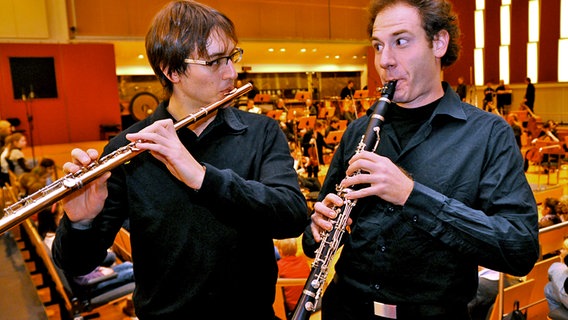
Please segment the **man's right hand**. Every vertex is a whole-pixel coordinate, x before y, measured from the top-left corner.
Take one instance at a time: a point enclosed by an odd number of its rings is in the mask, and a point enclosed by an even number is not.
[[[315,203],[314,207],[314,211],[311,217],[311,229],[315,242],[319,243],[322,239],[322,235],[324,231],[330,231],[333,227],[333,223],[331,220],[336,218],[337,212],[332,208],[337,207],[343,207],[343,199],[336,194],[330,193],[320,202]],[[348,225],[350,225],[352,221],[350,217],[348,220]]]
[[[106,172],[100,177],[83,187],[82,189],[75,191],[61,201],[64,209],[68,217],[72,222],[87,223],[93,220],[102,210],[105,200],[108,195],[108,191],[106,183],[111,174],[110,172]],[[83,150],[77,148],[72,150],[71,154],[72,158],[72,162],[66,162],[63,166],[63,172],[66,174],[71,173],[75,173],[87,166],[92,162],[97,160],[99,155],[97,151],[93,149]]]

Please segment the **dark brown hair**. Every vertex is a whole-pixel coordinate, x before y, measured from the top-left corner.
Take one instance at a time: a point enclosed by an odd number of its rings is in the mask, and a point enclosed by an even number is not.
[[[449,35],[449,42],[447,51],[441,60],[442,67],[447,67],[451,65],[458,59],[461,45],[459,41],[460,35],[459,23],[457,15],[453,12],[451,3],[445,0],[375,0],[371,2],[369,9],[369,14],[368,35],[372,36],[374,21],[378,13],[389,7],[399,3],[403,3],[416,8],[422,19],[422,25],[430,42],[434,40],[437,34],[442,30],[446,30]]]
[[[172,1],[165,6],[157,14],[146,36],[146,50],[149,62],[169,97],[173,91],[173,85],[162,70],[166,70],[168,77],[174,73],[182,74],[186,71],[187,65],[184,60],[192,55],[196,58],[208,60],[210,58],[207,51],[208,42],[211,35],[217,33],[221,39],[225,39],[227,47],[230,42],[237,43],[238,41],[233,22],[222,13],[210,7],[194,1]]]

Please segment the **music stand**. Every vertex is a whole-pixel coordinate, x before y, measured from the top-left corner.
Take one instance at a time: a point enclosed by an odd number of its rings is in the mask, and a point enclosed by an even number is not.
[[[339,143],[341,139],[343,134],[344,134],[344,130],[338,130],[336,131],[330,131],[325,139],[325,142],[328,144],[337,144]]]
[[[325,107],[320,109],[318,116],[319,119],[325,119],[333,117],[335,110],[334,108]]]
[[[266,103],[271,101],[271,96],[268,94],[256,94],[254,98],[254,102],[257,103]]]
[[[276,120],[279,120],[282,115],[283,111],[284,110],[271,110],[266,113],[267,116]]]
[[[295,99],[299,101],[304,101],[307,99],[311,99],[312,97],[312,93],[308,91],[297,91],[295,95]]]
[[[299,119],[298,129],[303,129],[305,128],[308,129],[312,129],[315,127],[316,117],[314,116],[309,116],[307,117],[303,117]]]
[[[357,99],[367,98],[368,96],[368,90],[356,90],[354,94],[354,98]]]

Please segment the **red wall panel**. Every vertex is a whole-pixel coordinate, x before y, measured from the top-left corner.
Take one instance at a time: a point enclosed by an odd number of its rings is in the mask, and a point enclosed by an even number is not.
[[[22,121],[18,129],[25,130],[28,137],[36,145],[53,144],[99,140],[99,124],[121,124],[115,65],[114,50],[112,44],[28,44],[2,43],[0,47],[0,118],[18,118]],[[28,103],[13,98],[12,89],[12,82],[9,63],[9,57],[53,57],[54,61],[58,94],[58,98],[40,99],[35,99]],[[33,117],[31,124],[27,121],[28,115]]]
[[[525,0],[513,0],[511,7],[511,34],[510,55],[510,83],[523,83],[527,75],[526,73],[527,67],[527,53],[528,31],[528,2]]]
[[[475,1],[459,1],[453,0],[453,6],[454,10],[458,16],[461,33],[460,41],[461,45],[460,56],[458,60],[450,67],[444,70],[444,80],[450,83],[453,87],[457,87],[457,80],[459,76],[463,76],[466,84],[473,84],[473,74],[471,74],[471,82],[470,79],[470,67],[473,72],[474,58],[473,54],[475,45],[474,22]]]
[[[538,74],[538,82],[558,82],[558,41],[560,37],[560,0],[548,0],[546,1],[541,1],[540,32]]]

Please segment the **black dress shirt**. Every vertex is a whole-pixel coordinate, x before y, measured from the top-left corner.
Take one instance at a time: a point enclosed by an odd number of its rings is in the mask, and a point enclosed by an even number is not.
[[[198,137],[188,128],[178,129],[178,135],[184,145],[198,161],[207,168],[201,189],[197,192],[176,179],[163,164],[148,152],[141,153],[125,164],[113,170],[108,183],[109,195],[102,211],[87,230],[75,230],[66,216],[62,219],[54,245],[54,256],[58,264],[71,274],[87,273],[99,264],[125,219],[129,218],[136,285],[134,301],[137,316],[141,319],[227,319],[248,310],[245,319],[272,319],[277,269],[272,238],[298,237],[308,223],[307,206],[299,187],[297,175],[285,136],[274,119],[229,107],[218,111],[216,118]],[[158,119],[172,118],[163,102],[151,116],[129,128],[126,132],[136,132]],[[104,155],[127,144],[124,131],[105,147]]]
[[[359,301],[372,301],[400,305],[437,305],[464,306],[476,293],[478,265],[516,275],[523,275],[529,272],[539,255],[537,216],[537,209],[533,194],[524,174],[522,156],[517,147],[511,128],[502,118],[462,102],[447,83],[443,83],[445,93],[432,115],[402,148],[387,114],[377,153],[387,157],[410,174],[414,182],[414,188],[404,206],[396,206],[377,197],[361,198],[350,215],[354,219],[350,233],[345,233],[341,255],[335,267],[337,282],[345,295]],[[368,122],[368,117],[362,117],[349,126],[333,159],[320,194],[320,199],[329,193],[335,193],[335,187],[344,178],[348,163],[355,151]],[[304,251],[311,255],[319,244],[315,244],[309,228],[304,233]]]

